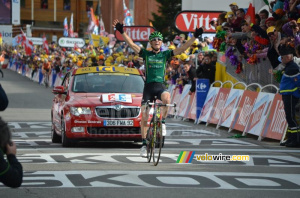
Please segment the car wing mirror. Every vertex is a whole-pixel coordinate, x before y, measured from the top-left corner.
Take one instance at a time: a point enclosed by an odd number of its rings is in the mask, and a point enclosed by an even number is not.
[[[67,94],[67,91],[65,91],[64,86],[57,86],[53,88],[52,93],[55,94]]]

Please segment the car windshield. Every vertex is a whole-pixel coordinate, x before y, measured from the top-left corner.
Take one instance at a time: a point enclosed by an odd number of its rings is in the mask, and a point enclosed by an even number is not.
[[[121,74],[113,74],[93,73],[90,73],[86,74],[76,75],[72,86],[72,91],[76,93],[141,93],[143,92],[144,82],[142,77],[137,75]]]

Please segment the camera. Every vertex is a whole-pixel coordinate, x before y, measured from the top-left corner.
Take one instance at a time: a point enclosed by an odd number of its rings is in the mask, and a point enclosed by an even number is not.
[[[294,24],[290,25],[291,28],[294,29],[298,26],[295,25]]]

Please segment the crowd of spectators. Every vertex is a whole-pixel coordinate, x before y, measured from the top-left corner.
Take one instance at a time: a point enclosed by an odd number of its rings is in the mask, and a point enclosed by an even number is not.
[[[280,46],[285,45],[292,46],[295,50],[294,55],[299,57],[300,53],[300,27],[300,0],[277,0],[272,2],[260,10],[254,10],[258,13],[254,16],[243,8],[239,8],[236,3],[232,3],[229,5],[230,11],[220,14],[218,18],[210,23],[216,28],[216,36],[213,42],[213,47],[218,51],[224,52],[232,65],[237,67],[236,73],[240,73],[242,69],[240,66],[243,59],[250,65],[254,65],[258,63],[263,59],[268,58],[274,70],[278,71],[282,68],[279,51]]]

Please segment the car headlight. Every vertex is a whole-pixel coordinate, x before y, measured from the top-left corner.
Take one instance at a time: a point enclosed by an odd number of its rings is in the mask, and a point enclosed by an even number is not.
[[[91,110],[90,107],[71,107],[70,110],[71,114],[75,115],[76,116],[82,115],[91,114]]]

